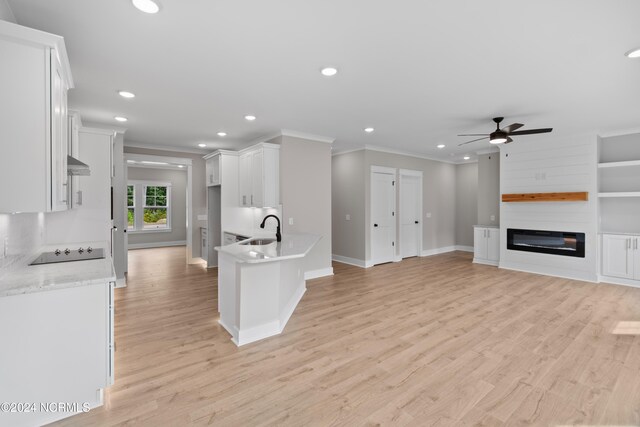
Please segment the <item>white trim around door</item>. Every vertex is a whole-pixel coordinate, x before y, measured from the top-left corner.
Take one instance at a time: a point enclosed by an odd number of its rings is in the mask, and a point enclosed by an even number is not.
[[[423,223],[422,219],[423,205],[423,172],[414,170],[399,169],[399,206],[398,210],[399,238],[399,252],[401,258],[420,256],[422,252],[423,240]]]

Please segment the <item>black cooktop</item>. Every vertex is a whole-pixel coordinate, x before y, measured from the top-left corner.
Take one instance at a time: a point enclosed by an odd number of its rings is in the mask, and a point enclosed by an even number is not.
[[[55,263],[77,261],[99,259],[105,258],[104,249],[100,248],[94,249],[90,247],[86,248],[80,248],[72,250],[68,249],[62,250],[56,250],[52,252],[44,252],[29,265],[37,265]]]

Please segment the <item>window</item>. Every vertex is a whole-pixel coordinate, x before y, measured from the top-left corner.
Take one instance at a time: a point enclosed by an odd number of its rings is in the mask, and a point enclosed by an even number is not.
[[[128,229],[133,232],[171,231],[171,221],[170,223],[171,212],[170,201],[171,187],[171,183],[163,183],[136,181],[129,181],[127,189]]]
[[[130,230],[135,228],[135,185],[127,185],[127,206],[128,228]]]

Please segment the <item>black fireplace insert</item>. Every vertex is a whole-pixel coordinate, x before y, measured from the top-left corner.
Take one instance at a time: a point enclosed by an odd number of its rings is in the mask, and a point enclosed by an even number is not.
[[[530,252],[534,252],[575,257],[585,257],[585,233],[554,231],[538,230],[510,229],[507,229],[507,249]]]

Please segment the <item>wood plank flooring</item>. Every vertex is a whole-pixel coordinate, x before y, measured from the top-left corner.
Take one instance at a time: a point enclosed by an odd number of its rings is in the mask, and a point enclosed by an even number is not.
[[[216,271],[185,265],[184,247],[131,251],[128,288],[116,290],[116,383],[107,392],[105,406],[63,421],[58,425],[87,426],[135,425],[152,426],[266,426],[452,425],[459,426],[554,425],[640,425],[640,335],[631,327],[628,335],[612,334],[619,322],[640,322],[640,290],[626,287],[589,283],[509,271],[471,263],[471,254],[457,252],[363,269],[335,263],[335,276],[308,281],[308,290],[282,335],[237,348],[217,322],[217,294]]]

